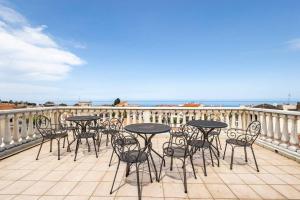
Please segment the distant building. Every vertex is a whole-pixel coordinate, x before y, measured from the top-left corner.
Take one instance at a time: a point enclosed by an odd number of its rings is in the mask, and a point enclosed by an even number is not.
[[[186,103],[181,106],[183,107],[203,107],[203,105],[198,103]]]
[[[76,106],[85,107],[91,107],[92,105],[92,101],[79,101],[76,105],[75,103]]]
[[[282,105],[283,110],[297,110],[297,104],[284,104],[286,105]]]
[[[55,106],[55,103],[50,101],[48,101],[44,103],[43,106],[47,107],[51,107]]]
[[[125,107],[129,106],[128,102],[126,101],[122,101],[116,105],[114,106],[119,107]]]
[[[14,104],[8,103],[0,103],[0,110],[6,110],[15,109],[18,107]]]

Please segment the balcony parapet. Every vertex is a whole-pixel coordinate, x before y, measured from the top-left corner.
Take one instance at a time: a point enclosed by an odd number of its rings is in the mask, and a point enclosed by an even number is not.
[[[34,119],[36,115],[41,114],[48,116],[56,124],[59,120],[59,114],[65,112],[75,115],[98,115],[105,119],[109,119],[116,116],[124,118],[124,123],[127,124],[147,122],[158,123],[164,123],[167,121],[178,126],[185,123],[190,120],[195,119],[217,120],[225,122],[231,127],[234,127],[246,129],[248,124],[254,120],[259,120],[262,124],[262,133],[257,143],[274,151],[278,152],[295,159],[300,160],[299,132],[300,128],[299,126],[300,112],[294,111],[289,111],[266,109],[242,107],[152,107],[110,107],[104,106],[82,107],[69,106],[65,107],[43,107],[23,109],[7,110],[0,111],[0,152],[4,152],[10,149],[21,146],[28,143],[40,139],[35,129]]]

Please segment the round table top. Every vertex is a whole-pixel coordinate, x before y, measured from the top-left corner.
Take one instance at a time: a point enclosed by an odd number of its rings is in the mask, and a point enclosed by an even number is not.
[[[128,125],[124,127],[125,130],[133,133],[150,134],[157,134],[162,133],[169,132],[171,128],[167,125],[163,124],[151,123],[137,123],[139,124],[134,124]]]
[[[68,121],[90,121],[97,120],[101,118],[100,116],[72,116],[65,119]]]
[[[199,128],[226,128],[228,125],[226,123],[217,121],[207,120],[192,120],[187,123],[188,125],[193,126]]]

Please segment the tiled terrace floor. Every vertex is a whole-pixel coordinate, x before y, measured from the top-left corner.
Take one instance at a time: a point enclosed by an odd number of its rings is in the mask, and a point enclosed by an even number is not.
[[[0,162],[0,199],[3,200],[9,199],[32,200],[38,199],[43,200],[53,199],[57,200],[64,199],[68,200],[73,199],[83,200],[88,199],[94,200],[103,199],[137,199],[136,176],[133,170],[132,174],[128,177],[124,179],[125,168],[125,164],[121,165],[117,181],[115,192],[111,195],[109,193],[116,167],[116,158],[112,167],[108,167],[108,164],[111,152],[111,148],[102,144],[98,159],[96,159],[94,152],[87,152],[87,146],[83,144],[79,150],[77,162],[73,162],[74,154],[74,146],[72,146],[72,153],[67,153],[64,148],[62,157],[60,161],[57,160],[56,143],[54,143],[53,153],[49,153],[49,143],[44,146],[39,161],[34,160],[39,147],[36,147],[1,161]],[[300,199],[300,164],[296,162],[255,145],[256,154],[260,170],[259,174],[255,169],[252,157],[249,150],[248,156],[250,161],[246,165],[243,159],[243,148],[236,151],[235,161],[233,171],[229,170],[230,152],[229,150],[225,161],[221,160],[220,167],[213,167],[208,163],[208,177],[203,176],[202,164],[200,154],[195,159],[196,168],[198,179],[194,179],[190,163],[187,167],[188,175],[188,194],[184,194],[180,161],[174,163],[179,165],[171,172],[168,167],[163,168],[163,174],[162,181],[158,182],[150,183],[147,171],[147,165],[144,166],[144,172],[141,178],[143,182],[143,187],[142,191],[143,199],[263,199]],[[161,144],[167,140],[167,136],[156,136],[153,141],[154,145],[157,150],[161,150]],[[157,167],[161,163],[157,158]],[[169,167],[170,160],[167,160],[167,165]]]

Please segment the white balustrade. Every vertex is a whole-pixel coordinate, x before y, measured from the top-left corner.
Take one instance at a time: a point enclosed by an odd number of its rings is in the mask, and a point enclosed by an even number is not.
[[[262,127],[261,136],[258,140],[258,143],[262,142],[267,145],[275,149],[282,149],[287,152],[292,152],[300,155],[299,138],[298,129],[300,112],[251,108],[242,107],[238,108],[202,107],[198,108],[176,107],[99,107],[77,107],[72,106],[68,107],[35,108],[0,111],[0,151],[10,148],[36,139],[34,124],[34,116],[41,114],[51,117],[51,121],[57,124],[59,121],[59,114],[65,112],[74,115],[98,115],[102,117],[102,120],[107,120],[113,118],[113,112],[115,117],[125,117],[124,122],[126,124],[149,122],[164,123],[168,120],[172,123],[176,123],[176,125],[185,124],[190,120],[197,119],[219,120],[227,123],[229,128],[241,128],[245,129],[251,121],[260,120]]]

